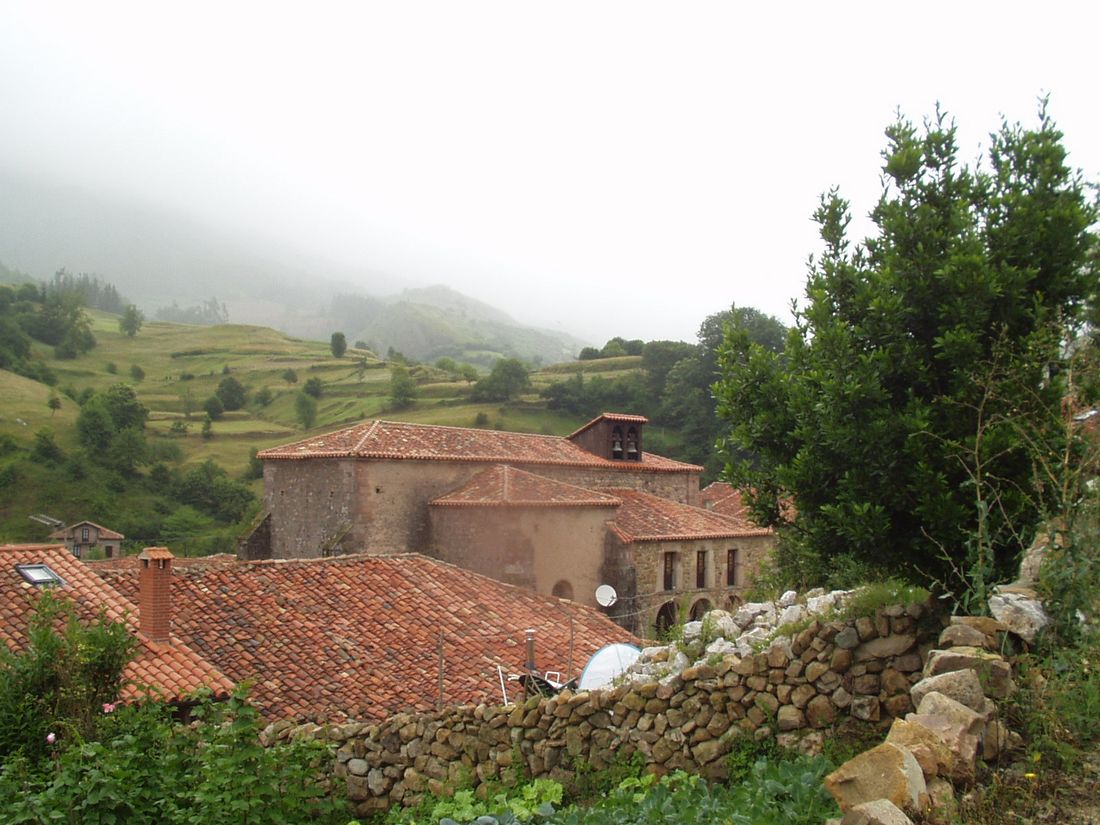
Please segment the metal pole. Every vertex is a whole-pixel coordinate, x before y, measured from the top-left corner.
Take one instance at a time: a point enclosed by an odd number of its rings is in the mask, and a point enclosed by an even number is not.
[[[535,659],[535,629],[527,629],[525,632],[526,654],[526,669],[533,672],[536,668]]]
[[[574,643],[575,637],[574,620],[571,615],[569,620],[570,632],[570,637],[569,644],[567,677],[566,681],[572,680],[573,676]]]
[[[437,709],[442,709],[444,698],[444,633],[440,631],[438,639],[438,692]]]

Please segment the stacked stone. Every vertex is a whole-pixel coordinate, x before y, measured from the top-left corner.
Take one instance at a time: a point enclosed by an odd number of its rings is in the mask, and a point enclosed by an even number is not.
[[[824,785],[845,813],[839,825],[912,825],[907,813],[919,813],[927,823],[952,822],[956,816],[955,789],[974,783],[978,757],[991,762],[1020,742],[997,717],[996,700],[1007,698],[1015,689],[1010,664],[994,651],[1004,648],[1008,627],[990,618],[955,617],[939,636],[940,649],[930,651],[922,672],[923,678],[911,687],[910,698],[916,712],[894,720],[884,743],[850,760],[827,777]]]
[[[744,656],[729,652],[655,679],[630,681],[608,690],[535,697],[509,707],[483,705],[449,708],[435,713],[399,714],[381,723],[322,727],[277,723],[265,731],[265,742],[307,735],[337,743],[336,775],[344,782],[358,817],[396,804],[415,805],[425,792],[442,793],[464,785],[478,788],[490,781],[511,784],[520,775],[554,778],[569,787],[575,780],[575,765],[599,770],[638,752],[653,774],[681,769],[717,779],[726,776],[725,757],[739,736],[768,737],[777,731],[781,744],[809,751],[821,748],[822,731],[846,713],[872,722],[900,716],[913,709],[910,688],[922,678],[923,653],[933,645],[922,642],[918,623],[927,609],[921,604],[880,609],[874,616],[846,621],[813,621],[795,636],[777,638],[765,648]]]

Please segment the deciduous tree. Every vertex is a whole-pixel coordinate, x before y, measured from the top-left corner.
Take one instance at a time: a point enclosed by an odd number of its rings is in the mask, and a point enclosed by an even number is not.
[[[129,338],[134,338],[141,328],[144,321],[144,316],[134,304],[130,304],[125,307],[119,321],[119,330]]]

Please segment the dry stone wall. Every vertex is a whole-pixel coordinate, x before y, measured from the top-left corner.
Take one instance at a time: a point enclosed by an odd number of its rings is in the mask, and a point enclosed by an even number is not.
[[[599,770],[638,754],[653,773],[682,769],[715,778],[726,776],[725,757],[738,737],[782,737],[782,744],[810,750],[820,747],[824,732],[843,714],[874,722],[899,717],[913,710],[910,690],[922,677],[926,655],[943,625],[921,604],[891,606],[862,619],[836,620],[805,614],[800,631],[768,641],[761,615],[776,622],[786,607],[747,605],[735,615],[719,611],[699,624],[699,636],[678,646],[650,650],[627,682],[606,690],[534,697],[514,706],[466,706],[419,714],[400,714],[380,724],[355,724],[324,728],[297,728],[278,722],[264,733],[269,741],[305,734],[327,738],[337,745],[336,773],[360,817],[395,804],[414,805],[425,792],[442,793],[459,786],[514,782],[520,776],[553,778],[568,786],[575,782],[578,770]],[[708,636],[723,624],[738,635],[733,639]],[[832,597],[822,610],[842,600],[843,593]],[[681,648],[701,656],[695,662]],[[738,619],[751,625],[747,632]]]

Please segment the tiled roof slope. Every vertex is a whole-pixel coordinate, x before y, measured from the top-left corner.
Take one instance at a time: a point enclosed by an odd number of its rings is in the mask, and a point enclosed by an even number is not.
[[[54,539],[66,539],[70,533],[76,529],[86,525],[97,529],[100,540],[123,540],[125,536],[93,522],[85,520],[60,528],[49,534],[49,538]]]
[[[496,465],[476,475],[459,488],[431,502],[432,506],[481,506],[558,507],[616,507],[622,502],[612,496],[550,479],[503,465]]]
[[[138,641],[135,658],[122,671],[125,682],[120,698],[129,702],[144,697],[143,686],[150,686],[168,700],[180,699],[202,687],[208,687],[218,695],[226,695],[234,685],[224,674],[174,637],[171,645],[152,642],[138,632],[138,608],[65,548],[57,545],[0,545],[0,637],[11,651],[19,651],[26,645],[26,631],[41,589],[26,582],[16,569],[16,564],[45,564],[62,578],[64,584],[54,592],[71,600],[81,621],[94,621],[102,607],[108,620],[124,622]],[[136,560],[131,559],[135,585],[137,581]]]
[[[600,416],[588,422],[569,435],[568,438],[572,439],[597,424],[602,420],[631,424],[637,424],[642,425],[648,423],[648,418],[643,416],[608,412],[603,412]]]
[[[247,562],[234,567],[174,570],[174,629],[236,680],[255,679],[252,698],[266,718],[380,719],[402,709],[431,709],[438,699],[439,641],[443,639],[445,704],[501,701],[497,664],[514,673],[524,663],[524,629],[536,629],[536,662],[540,670],[567,670],[570,645],[570,619],[573,625],[573,673],[578,674],[595,649],[612,642],[638,641],[593,608],[540,595],[414,553],[391,556],[357,555],[326,559]],[[102,574],[126,592],[136,592],[137,574],[103,570]]]
[[[712,538],[743,537],[769,535],[768,530],[744,524],[733,518],[699,507],[683,504],[635,490],[621,489],[606,490],[623,501],[611,524],[611,529],[625,542],[702,540]]]
[[[747,506],[743,500],[741,491],[735,488],[727,482],[714,482],[700,491],[701,503],[710,510],[734,518],[748,528],[766,529],[758,526],[752,519]],[[789,503],[785,503],[783,509],[784,516],[794,516],[794,508]],[[770,528],[766,528],[768,533],[775,532]]]
[[[634,472],[699,472],[702,468],[646,452],[640,461],[615,461],[594,455],[566,438],[555,436],[376,420],[262,451],[257,456],[262,459],[299,459],[348,457],[415,460],[434,460],[589,467]]]
[[[227,553],[219,553],[207,556],[191,557],[173,556],[172,561],[173,569],[188,567],[196,567],[235,566],[239,560],[235,554]],[[89,566],[97,571],[104,570],[131,570],[137,563],[136,556],[117,556],[117,557],[98,559],[83,559],[84,564]]]

